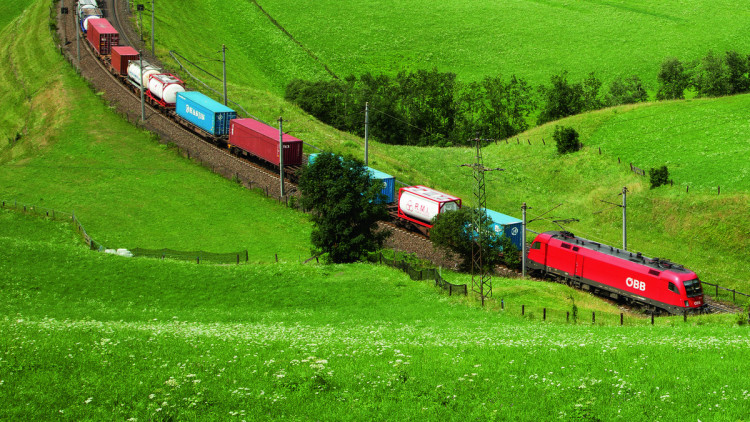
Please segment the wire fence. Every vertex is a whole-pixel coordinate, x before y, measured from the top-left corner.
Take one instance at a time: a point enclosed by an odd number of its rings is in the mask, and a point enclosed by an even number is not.
[[[495,145],[499,144],[528,146],[539,145],[540,140],[542,146],[546,146],[546,138],[536,139],[533,144],[531,139],[527,138],[523,140],[516,136],[515,141],[511,138],[507,138],[503,140],[493,140]],[[632,163],[628,162],[629,170],[635,174],[644,177],[648,177],[647,170],[638,167]],[[697,189],[694,186],[693,191],[699,190],[703,189],[704,193],[707,189],[720,196],[722,188],[721,185],[717,185],[715,190],[711,187],[704,186]],[[685,193],[691,193],[690,185],[685,184],[680,186],[685,188]],[[674,180],[670,179],[667,184],[674,188],[675,183]],[[602,147],[596,147],[598,151],[598,155],[603,155]],[[624,164],[621,158],[617,157],[618,164]],[[550,140],[552,145],[554,145],[554,141]]]
[[[585,324],[604,326],[613,326],[617,325],[624,326],[655,325],[656,318],[654,313],[647,315],[633,315],[622,312],[618,314],[606,312],[586,311],[573,307],[569,310],[552,309],[544,307],[535,307],[522,304],[510,304],[501,299],[499,312],[509,315],[519,315],[525,319],[552,323]],[[686,323],[697,316],[701,315],[701,311],[692,311],[667,317],[669,321],[674,322],[681,320]],[[737,315],[737,322],[744,325],[750,322],[750,314],[740,311]]]
[[[397,268],[407,273],[412,280],[427,280],[434,281],[435,286],[447,291],[450,296],[455,292],[459,294],[468,295],[468,289],[466,284],[459,285],[453,284],[443,279],[438,270],[434,268],[419,268],[416,264],[403,260],[399,260],[394,253],[393,259],[384,257],[382,252],[368,254],[368,261],[382,264]]]
[[[249,261],[249,254],[247,250],[239,252],[223,253],[216,253],[201,251],[181,251],[169,249],[159,249],[155,250],[149,249],[135,248],[128,251],[127,256],[182,260],[187,261],[233,264],[238,264]],[[26,214],[58,221],[71,222],[75,231],[90,249],[103,252],[116,252],[112,249],[106,249],[104,245],[91,237],[73,212],[64,212],[39,206],[26,204],[15,201],[0,201],[0,208],[12,210]]]

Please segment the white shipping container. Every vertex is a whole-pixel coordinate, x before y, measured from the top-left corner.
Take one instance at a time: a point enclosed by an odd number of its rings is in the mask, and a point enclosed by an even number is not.
[[[149,79],[148,88],[152,95],[168,104],[176,104],[176,95],[180,92],[185,92],[182,81],[172,75],[164,74],[155,74]]]
[[[400,189],[399,202],[399,209],[400,213],[414,219],[429,223],[436,216],[441,213],[458,210],[461,206],[461,199],[424,186],[413,186]]]
[[[160,69],[148,63],[147,61],[143,60],[142,86],[146,89],[148,89],[149,83],[149,76],[161,73]],[[140,61],[136,60],[129,63],[127,71],[129,79],[134,82],[136,86],[140,86],[138,81],[141,80],[141,74]]]

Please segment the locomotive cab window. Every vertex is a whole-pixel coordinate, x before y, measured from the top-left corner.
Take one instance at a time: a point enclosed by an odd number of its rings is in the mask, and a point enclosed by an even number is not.
[[[534,242],[531,247],[531,249],[541,249],[541,243],[539,242]]]
[[[675,284],[671,282],[669,282],[668,287],[669,290],[675,293],[679,293],[679,292]]]
[[[685,281],[684,284],[686,292],[687,297],[694,297],[702,295],[702,290],[700,280],[696,278],[697,279],[689,280]]]

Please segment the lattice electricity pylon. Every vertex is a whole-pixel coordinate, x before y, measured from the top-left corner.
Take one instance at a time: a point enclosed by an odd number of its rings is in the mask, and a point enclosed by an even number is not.
[[[482,306],[484,306],[485,298],[492,297],[492,288],[491,275],[484,264],[483,251],[488,238],[486,219],[486,198],[485,177],[484,173],[488,171],[502,171],[505,169],[497,168],[487,168],[483,166],[482,149],[482,142],[488,141],[480,138],[476,138],[476,162],[473,164],[464,164],[460,167],[468,167],[472,168],[474,174],[475,184],[474,194],[477,204],[477,209],[473,219],[473,227],[476,231],[475,241],[472,244],[472,290],[480,295]]]

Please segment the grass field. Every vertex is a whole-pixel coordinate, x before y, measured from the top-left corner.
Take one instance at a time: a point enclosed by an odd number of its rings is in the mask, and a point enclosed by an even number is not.
[[[277,253],[281,259],[296,261],[309,255],[310,224],[305,216],[286,208],[256,192],[251,192],[200,167],[181,157],[173,150],[159,143],[147,132],[135,128],[111,110],[67,64],[54,49],[47,26],[47,2],[37,2],[23,16],[9,25],[0,37],[0,54],[3,70],[0,77],[0,94],[9,101],[3,109],[2,135],[0,139],[0,198],[75,213],[92,236],[107,247],[122,248],[165,248],[219,252],[231,252],[248,249],[252,261],[272,261]],[[18,142],[9,143],[6,137],[23,134]],[[205,237],[207,229],[216,235]]]
[[[443,1],[438,4],[426,0],[357,2],[320,1],[303,5],[292,0],[260,1],[259,4],[297,40],[339,75],[388,72],[436,67],[440,70],[455,72],[463,80],[478,80],[488,75],[518,75],[535,84],[547,83],[551,75],[567,68],[575,80],[593,71],[607,82],[616,76],[638,75],[654,89],[659,63],[671,55],[687,61],[703,57],[708,50],[720,52],[731,49],[744,52],[750,51],[750,38],[737,36],[747,29],[744,23],[750,15],[750,7],[725,0],[715,2],[699,1],[688,4],[674,0],[656,3],[647,1],[596,1],[578,2],[570,0],[490,2]],[[213,30],[224,43],[236,45],[252,62],[253,80],[262,81],[279,89],[293,77],[321,77],[322,66],[315,64],[269,23],[251,2],[232,0],[221,2],[164,0],[159,7],[170,14],[161,13],[159,38],[166,42],[176,36],[166,32],[175,30],[206,47],[211,43],[193,30],[183,31],[175,27],[179,21],[194,29],[199,19]],[[256,78],[259,71],[265,78]]]
[[[391,419],[590,420],[676,420],[688,413],[699,420],[743,420],[749,397],[742,367],[748,346],[747,326],[736,326],[734,316],[681,319],[660,318],[652,328],[646,319],[629,318],[626,327],[617,326],[617,310],[585,294],[552,284],[497,279],[499,286],[515,285],[506,310],[477,308],[475,301],[445,296],[425,282],[414,282],[396,270],[370,265],[326,266],[283,264],[229,267],[118,257],[87,251],[65,225],[0,211],[3,234],[0,238],[0,304],[4,318],[0,319],[0,419],[49,419],[186,420],[324,419],[331,420]],[[528,306],[526,318],[518,314],[518,303],[537,306],[559,306],[559,293],[570,295],[581,308],[578,323],[542,322],[539,308]],[[592,309],[598,310],[597,325],[586,319]]]

